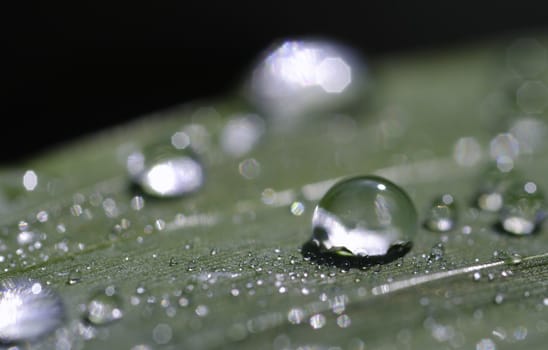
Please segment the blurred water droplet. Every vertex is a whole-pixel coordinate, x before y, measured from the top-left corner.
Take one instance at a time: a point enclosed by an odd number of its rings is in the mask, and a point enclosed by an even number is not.
[[[134,210],[138,211],[144,208],[145,202],[143,197],[141,196],[135,196],[131,199],[130,204],[131,208]]]
[[[364,66],[360,63],[358,58],[347,49],[333,43],[318,41],[286,41],[272,50],[268,54],[257,66],[252,75],[249,85],[249,98],[269,115],[280,118],[302,115],[314,110],[330,107],[350,100],[363,82],[364,72]]]
[[[298,324],[302,323],[305,317],[305,313],[303,309],[299,308],[292,308],[288,313],[287,318],[290,323],[294,324]]]
[[[341,181],[333,186],[324,196],[315,208],[312,220],[313,231],[312,244],[322,252],[343,256],[366,257],[384,257],[402,255],[411,247],[411,239],[417,228],[417,215],[414,205],[406,193],[399,187],[386,179],[375,176],[360,176]]]
[[[519,144],[518,140],[510,133],[501,133],[492,139],[490,143],[490,154],[492,159],[496,161],[497,166],[500,171],[504,172],[508,172],[513,169],[514,164],[514,160],[518,157],[520,153]]]
[[[70,285],[74,285],[78,283],[82,280],[82,271],[79,269],[73,269],[69,274],[67,280],[67,284]]]
[[[529,154],[533,153],[543,145],[548,133],[547,127],[544,121],[533,118],[520,118],[514,122],[509,131],[515,136],[519,143],[520,153]]]
[[[482,149],[479,143],[475,138],[471,137],[462,137],[455,143],[453,156],[457,164],[468,167],[473,166],[479,163],[482,157]]]
[[[153,330],[153,339],[156,343],[161,345],[166,344],[170,342],[173,334],[172,329],[169,325],[163,323],[159,323]]]
[[[521,176],[514,171],[508,172],[502,172],[496,167],[490,166],[482,174],[480,187],[476,197],[476,203],[479,208],[485,211],[494,212],[500,211],[504,203],[503,195],[515,180]]]
[[[239,172],[243,177],[250,180],[253,179],[257,178],[260,174],[261,170],[261,166],[260,164],[256,159],[252,158],[248,158],[240,162],[239,167],[238,165]]]
[[[34,191],[38,184],[38,177],[35,171],[31,170],[27,170],[24,174],[22,178],[22,182],[24,187],[27,191]]]
[[[509,68],[519,75],[526,78],[531,78],[536,76],[539,74],[545,69],[548,62],[546,49],[535,39],[531,38],[522,38],[515,41],[507,50],[507,61]]]
[[[326,320],[325,316],[322,314],[316,314],[312,316],[311,316],[309,320],[309,322],[310,326],[314,329],[319,329],[325,326]]]
[[[128,171],[134,182],[146,193],[153,196],[162,197],[175,197],[191,193],[196,191],[202,186],[204,179],[204,175],[202,166],[190,149],[184,149],[180,150],[175,148],[171,145],[154,145],[146,148],[143,152],[135,152],[130,155],[127,160],[127,165]]]
[[[224,152],[234,157],[240,157],[250,152],[259,141],[263,134],[265,129],[264,122],[259,116],[252,114],[248,115],[240,115],[232,117],[225,125],[221,133],[220,140],[220,144]]]
[[[443,232],[452,230],[455,226],[458,215],[458,209],[452,195],[448,194],[444,194],[434,199],[429,210],[424,224],[426,228],[432,231]]]
[[[304,212],[305,210],[305,206],[302,202],[296,201],[290,205],[290,211],[293,215],[297,216],[301,216]]]
[[[521,110],[527,113],[538,113],[542,112],[548,103],[548,89],[544,83],[540,81],[527,81],[520,86],[516,92],[516,99],[517,103]]]
[[[499,293],[498,292],[495,296],[494,300],[495,304],[502,304],[504,300],[504,295]]]
[[[49,289],[38,282],[30,280],[9,280],[0,281],[0,343],[12,343],[32,340],[45,335],[53,331],[63,322],[65,315],[64,307],[60,298]]]
[[[500,220],[503,229],[507,232],[518,235],[524,235],[533,233],[537,226],[543,219],[545,208],[545,200],[544,195],[535,182],[529,181],[527,182],[517,181],[504,193],[504,205],[501,211]]]
[[[123,315],[121,298],[116,292],[115,287],[110,286],[102,290],[97,292],[90,297],[87,304],[86,319],[91,323],[95,325],[105,325],[121,319]]]

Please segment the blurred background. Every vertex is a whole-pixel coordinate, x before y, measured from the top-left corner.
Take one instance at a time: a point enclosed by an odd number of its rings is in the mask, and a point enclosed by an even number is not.
[[[197,99],[223,95],[235,87],[259,53],[277,39],[289,37],[318,36],[336,40],[355,48],[368,59],[426,49],[441,49],[469,42],[478,42],[485,39],[545,31],[548,27],[548,6],[546,2],[525,0],[508,2],[425,1],[419,2],[399,1],[258,1],[246,3],[231,1],[220,2],[198,1],[106,1],[96,0],[67,3],[39,2],[15,2],[2,10],[2,52],[7,61],[2,67],[2,103],[3,137],[1,141],[0,163],[5,164],[20,160],[86,134],[120,124],[145,114]]]

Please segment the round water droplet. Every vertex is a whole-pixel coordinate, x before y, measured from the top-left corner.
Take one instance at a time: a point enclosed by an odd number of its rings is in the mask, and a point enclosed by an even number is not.
[[[502,172],[496,167],[490,166],[482,175],[480,188],[476,197],[476,203],[479,208],[485,211],[494,212],[500,211],[503,206],[504,200],[503,195],[515,180],[516,181],[520,176],[515,170],[510,172]]]
[[[203,185],[204,179],[204,174],[202,166],[195,156],[191,149],[187,148],[182,149],[178,149],[169,144],[155,145],[148,147],[142,152],[135,152],[130,155],[127,160],[127,169],[134,183],[146,193],[153,196],[160,197],[175,197],[185,195],[196,191]]]
[[[74,285],[78,283],[82,280],[82,274],[81,270],[77,268],[77,269],[72,270],[69,274],[67,280],[67,284],[70,285]]]
[[[351,53],[350,50],[339,45],[323,41],[291,40],[282,43],[274,48],[263,58],[254,71],[250,80],[248,88],[250,100],[271,116],[288,119],[298,115],[303,115],[314,110],[325,109],[348,101],[355,97],[359,85],[363,85],[364,69],[356,55]]]
[[[406,253],[411,247],[411,239],[417,228],[417,215],[414,205],[406,193],[399,187],[386,179],[375,176],[360,176],[341,181],[333,186],[324,196],[315,208],[312,221],[313,229],[312,243],[320,252],[329,253],[340,256],[381,258],[399,256]]]
[[[121,306],[121,300],[114,287],[110,286],[103,290],[99,291],[91,296],[87,304],[87,311],[85,317],[91,323],[97,325],[103,325],[111,323],[122,318],[123,316],[123,312]]]
[[[457,220],[458,212],[455,201],[452,195],[448,194],[444,194],[434,199],[428,213],[424,224],[426,228],[432,231],[443,232],[449,231],[453,229]]]
[[[524,235],[533,233],[543,218],[545,208],[544,195],[535,182],[529,181],[517,181],[504,193],[504,206],[501,211],[500,220],[503,229],[507,232],[518,235]]]
[[[38,282],[30,280],[5,280],[0,282],[0,344],[5,343],[10,343],[33,340],[49,333],[56,329],[63,321],[65,314],[64,307],[61,300],[57,295]]]
[[[429,262],[441,260],[443,259],[445,252],[445,248],[443,244],[442,243],[438,243],[431,248],[431,251],[429,256],[428,259]]]

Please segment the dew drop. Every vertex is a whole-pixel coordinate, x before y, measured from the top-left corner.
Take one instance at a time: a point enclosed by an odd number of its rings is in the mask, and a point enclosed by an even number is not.
[[[497,167],[491,166],[482,175],[481,184],[476,197],[476,205],[482,210],[490,212],[496,212],[500,211],[504,203],[504,194],[512,184],[519,176],[515,171],[507,172],[502,172]]]
[[[266,113],[271,116],[288,120],[293,117],[303,115],[312,111],[336,106],[353,99],[356,92],[365,80],[364,66],[357,57],[348,49],[336,44],[324,41],[296,40],[288,40],[275,47],[263,58],[254,71],[247,87],[249,99]]]
[[[433,261],[435,261],[442,260],[444,256],[445,252],[445,248],[443,244],[441,243],[439,243],[435,245],[431,248],[430,256],[429,254],[428,261],[432,262]]]
[[[204,179],[204,174],[202,166],[190,148],[178,149],[169,144],[165,145],[155,145],[148,147],[142,152],[135,152],[130,155],[127,160],[127,169],[134,183],[144,192],[152,196],[161,197],[175,197],[185,195],[196,191],[203,185]],[[140,203],[132,203],[132,207],[139,208]]]
[[[322,314],[316,314],[312,316],[311,316],[309,320],[309,322],[310,326],[314,329],[319,329],[325,326],[326,320],[325,316]]]
[[[121,300],[114,287],[110,286],[102,290],[97,292],[90,297],[87,305],[86,320],[95,325],[105,325],[121,319],[123,316],[123,312],[121,306]]]
[[[311,242],[320,252],[347,257],[393,258],[405,254],[411,247],[411,239],[417,228],[417,216],[415,208],[410,198],[401,188],[386,179],[375,176],[359,176],[341,181],[333,186],[324,196],[315,208],[312,220],[313,234]]]
[[[457,220],[458,212],[456,204],[453,196],[449,194],[445,194],[438,197],[433,200],[424,224],[427,229],[438,232],[444,232],[452,230],[455,226]]]
[[[294,201],[290,206],[290,211],[293,215],[297,216],[301,216],[304,212],[305,210],[305,206],[302,202],[298,201]]]
[[[38,282],[30,280],[9,280],[0,281],[0,343],[12,343],[31,340],[41,337],[53,331],[63,322],[65,315],[64,307],[59,296]]]
[[[542,220],[544,208],[544,195],[535,182],[529,181],[525,182],[521,181],[517,181],[510,187],[504,195],[504,205],[500,215],[500,220],[502,227],[506,232],[518,235],[525,235],[533,233],[538,225]]]
[[[69,274],[67,280],[67,284],[70,285],[74,285],[78,283],[82,280],[82,273],[80,269],[73,269]]]

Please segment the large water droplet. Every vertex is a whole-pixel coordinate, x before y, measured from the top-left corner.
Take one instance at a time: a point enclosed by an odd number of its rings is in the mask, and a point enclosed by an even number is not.
[[[510,233],[518,235],[524,235],[533,233],[538,225],[541,221],[544,215],[544,195],[538,187],[536,183],[531,181],[526,182],[518,181],[509,188],[504,195],[504,206],[501,212],[501,224],[504,230]]]
[[[32,340],[48,334],[58,327],[62,322],[65,316],[64,307],[60,298],[50,290],[38,282],[30,280],[5,280],[0,282],[0,343],[11,343]]]
[[[97,325],[103,325],[111,323],[122,318],[123,317],[123,313],[121,305],[121,300],[114,287],[110,286],[98,292],[97,292],[90,297],[87,306],[86,319],[91,323]]]
[[[204,174],[202,166],[193,153],[189,148],[178,149],[169,143],[164,145],[155,145],[148,147],[142,152],[135,152],[130,155],[127,160],[127,165],[128,171],[134,182],[146,193],[153,196],[162,197],[175,197],[191,193],[196,191],[202,186],[204,179]]]
[[[336,105],[346,101],[353,97],[364,77],[363,66],[354,54],[348,49],[335,44],[324,41],[290,40],[282,43],[269,52],[258,65],[254,71],[249,84],[249,98],[269,115],[280,118],[306,114],[311,111]]]
[[[360,176],[341,181],[333,186],[324,196],[315,208],[312,221],[313,229],[312,243],[321,252],[344,257],[393,258],[406,253],[411,248],[411,239],[417,228],[417,215],[414,205],[406,193],[399,187],[386,179],[375,176]]]

